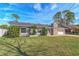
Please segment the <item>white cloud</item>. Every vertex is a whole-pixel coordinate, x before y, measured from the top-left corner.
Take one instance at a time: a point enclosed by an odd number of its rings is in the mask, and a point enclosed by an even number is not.
[[[7,7],[3,8],[0,8],[0,10],[13,10],[11,8]]]
[[[79,24],[79,23],[74,23],[74,25],[75,25]]]
[[[6,7],[4,7],[0,8],[0,10],[13,10],[12,5],[14,4],[10,4]]]
[[[34,9],[38,10],[36,11],[41,11],[42,9],[41,5],[39,4],[41,3],[38,3],[34,4]]]
[[[3,18],[0,18],[0,21],[9,21],[9,19],[5,18],[1,19]]]
[[[55,9],[56,7],[57,9],[57,4],[51,4],[51,10]]]
[[[79,17],[75,17],[76,20],[79,19]]]
[[[75,4],[72,8],[72,11],[76,12],[74,13],[79,13],[79,6],[78,8],[79,4]]]
[[[74,24],[76,24],[74,25],[79,24],[79,17],[75,17]]]
[[[72,11],[77,12],[79,12],[79,8],[78,7],[74,9],[72,9]]]
[[[79,6],[79,4],[75,3],[77,4],[74,4],[73,8],[75,8]]]

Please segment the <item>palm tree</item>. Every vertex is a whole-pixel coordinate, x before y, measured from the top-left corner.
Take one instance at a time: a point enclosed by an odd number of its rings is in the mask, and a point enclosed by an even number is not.
[[[16,14],[11,14],[13,18],[14,17],[16,20],[17,23],[20,17]]]

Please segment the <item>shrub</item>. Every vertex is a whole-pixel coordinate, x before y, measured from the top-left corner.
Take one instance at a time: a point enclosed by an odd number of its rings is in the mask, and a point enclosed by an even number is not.
[[[35,35],[36,33],[36,25],[34,25],[32,27],[32,31],[34,31],[30,34]]]
[[[8,29],[8,31],[6,37],[12,38],[17,37],[19,37],[19,30],[20,30],[18,26],[10,26]]]
[[[34,28],[33,31],[32,35],[35,35],[36,34],[36,30]]]
[[[1,28],[7,29],[8,27],[8,25],[4,24],[6,25],[0,25],[0,29]]]
[[[44,27],[43,26],[41,33],[41,35],[47,35],[47,29]]]

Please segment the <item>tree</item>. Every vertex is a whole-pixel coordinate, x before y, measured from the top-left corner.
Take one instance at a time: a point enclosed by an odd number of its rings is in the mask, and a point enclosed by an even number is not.
[[[57,21],[61,19],[61,12],[57,12],[54,16],[53,15],[54,21]]]
[[[65,10],[64,12],[63,10],[64,15],[64,19],[65,21],[67,26],[71,24],[71,22],[72,24],[74,19],[75,21],[75,14],[73,12],[69,10]]]
[[[16,20],[17,23],[20,17],[16,14],[11,14],[13,18],[14,17]]]
[[[57,25],[59,28],[61,26],[62,16],[61,11],[57,12],[54,16],[53,15],[54,21]]]
[[[53,16],[54,20],[54,22],[57,22],[58,26],[67,26],[71,24],[71,22],[72,24],[74,19],[75,21],[75,16],[74,12],[73,12],[69,10],[65,10],[61,12],[58,12]],[[63,17],[62,18],[62,16],[63,16]]]

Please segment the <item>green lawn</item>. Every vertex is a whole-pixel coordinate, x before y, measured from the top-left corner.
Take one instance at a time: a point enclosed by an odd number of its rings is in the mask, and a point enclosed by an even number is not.
[[[52,55],[57,56],[65,55],[63,56],[68,55],[79,55],[79,37],[68,37],[64,36],[66,37],[62,36],[50,37],[44,36],[41,36],[37,37],[26,37],[12,38],[2,38],[4,37],[0,38],[0,55],[11,55],[9,56],[13,55],[17,55],[15,56],[20,55],[27,55],[32,56],[30,55],[37,56],[37,55],[40,56],[40,55],[43,56],[41,55],[48,56],[54,56]]]

